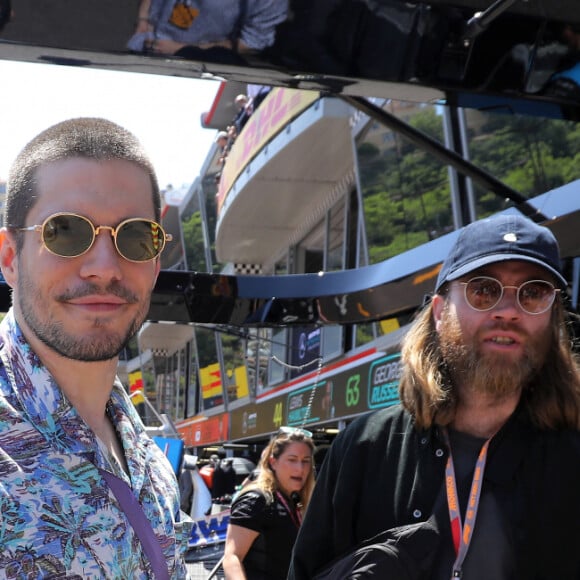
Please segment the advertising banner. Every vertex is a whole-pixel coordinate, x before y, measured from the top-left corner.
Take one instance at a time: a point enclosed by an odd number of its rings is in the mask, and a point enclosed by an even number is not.
[[[366,360],[358,364],[349,364],[348,358],[344,364],[345,370],[324,376],[320,379],[314,378],[310,384],[303,384],[290,392],[242,408],[231,412],[230,439],[235,440],[274,432],[282,425],[301,427],[343,417],[349,417],[398,403],[398,385],[401,374],[400,351],[390,353],[379,353],[371,360]]]

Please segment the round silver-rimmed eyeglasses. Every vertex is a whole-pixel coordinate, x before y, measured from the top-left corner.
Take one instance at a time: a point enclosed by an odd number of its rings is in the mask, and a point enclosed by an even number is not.
[[[525,312],[533,315],[544,313],[553,305],[556,295],[561,290],[556,288],[550,282],[543,280],[529,280],[518,286],[504,285],[497,279],[486,276],[477,276],[465,282],[459,282],[464,288],[464,296],[468,305],[476,311],[488,311],[492,309],[501,301],[505,289],[515,289],[518,306]]]

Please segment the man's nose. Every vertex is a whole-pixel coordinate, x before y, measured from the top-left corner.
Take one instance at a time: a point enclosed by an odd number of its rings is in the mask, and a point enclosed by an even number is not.
[[[121,279],[121,262],[124,258],[118,253],[113,236],[113,228],[105,228],[101,227],[97,231],[93,245],[87,253],[79,258],[84,260],[81,270],[81,274],[88,277],[93,276],[109,279]]]
[[[522,311],[519,305],[518,294],[518,287],[512,286],[504,286],[503,294],[500,300],[493,308],[493,315],[499,317],[508,317],[512,319],[520,317]]]

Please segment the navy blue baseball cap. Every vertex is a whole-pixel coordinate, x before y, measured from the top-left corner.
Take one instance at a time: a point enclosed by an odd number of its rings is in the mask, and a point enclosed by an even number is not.
[[[439,273],[436,285],[436,293],[444,283],[455,280],[477,269],[489,264],[510,260],[521,260],[533,263],[543,267],[554,277],[557,285],[565,290],[567,282],[561,271],[559,247],[556,239],[550,230],[518,214],[503,214],[474,222],[462,228]]]

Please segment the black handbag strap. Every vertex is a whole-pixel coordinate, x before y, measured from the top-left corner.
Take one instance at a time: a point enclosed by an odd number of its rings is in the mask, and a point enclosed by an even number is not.
[[[101,475],[105,480],[121,506],[140,541],[153,569],[154,575],[157,580],[170,580],[170,576],[166,561],[160,543],[153,530],[151,524],[145,514],[140,504],[133,494],[131,488],[125,482],[108,471],[98,468]]]

